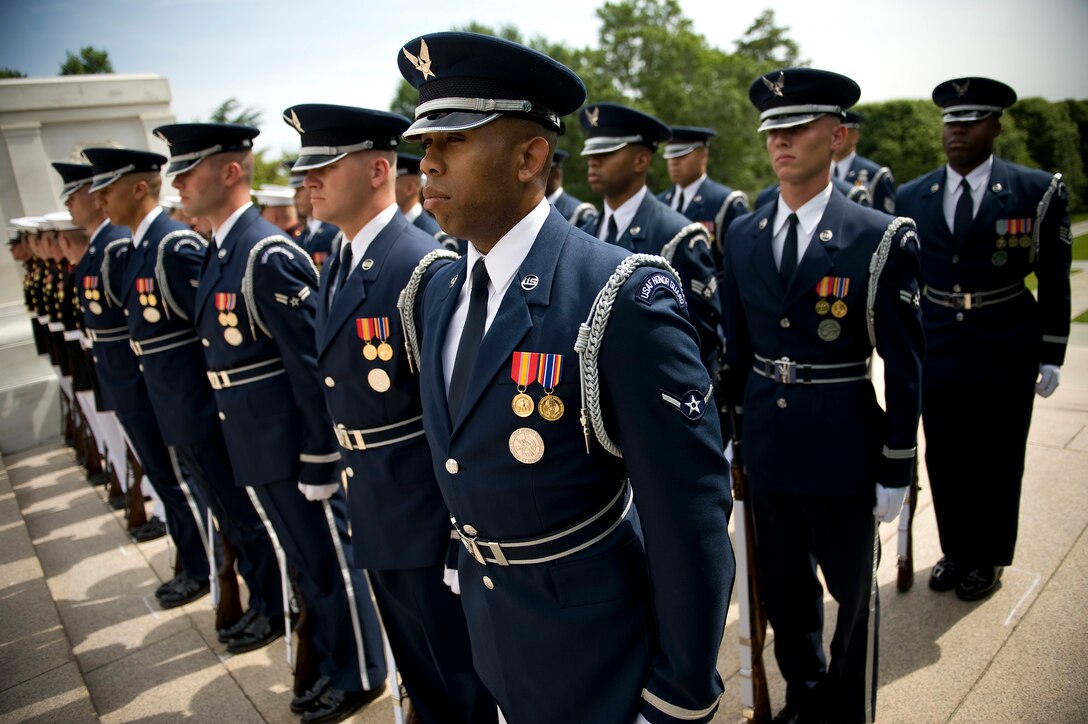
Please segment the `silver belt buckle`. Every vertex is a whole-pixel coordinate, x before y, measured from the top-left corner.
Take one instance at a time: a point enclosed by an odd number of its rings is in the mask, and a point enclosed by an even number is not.
[[[477,545],[474,537],[467,537],[460,529],[456,529],[461,541],[467,550],[480,565],[487,565],[486,561],[479,549]]]
[[[339,444],[346,449],[351,450],[351,442],[345,426],[341,424],[334,425],[334,432]]]
[[[786,384],[792,384],[794,381],[794,376],[795,364],[787,357],[783,357],[773,361],[776,372],[776,381]]]
[[[133,339],[130,339],[130,346],[133,352],[137,356],[142,356],[143,354],[141,346],[139,342]]]
[[[227,372],[208,371],[207,374],[211,387],[215,390],[220,390],[231,386],[231,381]]]

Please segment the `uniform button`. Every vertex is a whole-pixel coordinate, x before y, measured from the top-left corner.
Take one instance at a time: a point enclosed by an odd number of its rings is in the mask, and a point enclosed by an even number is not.
[[[220,411],[218,414],[218,416],[221,421],[226,421],[226,414]]]
[[[353,468],[349,467],[345,468],[345,473],[347,477],[351,478],[355,475],[354,474]]]
[[[953,287],[953,292],[956,293],[960,293],[961,291],[961,286],[958,284],[954,284]]]
[[[334,387],[336,383],[334,379],[330,376],[327,376],[324,380],[325,385],[330,388]]]
[[[139,364],[138,367],[139,371],[142,372],[144,371],[144,366],[141,364]]]
[[[203,346],[208,347],[210,347],[210,341],[206,338],[202,338],[202,342]]]
[[[98,363],[98,359],[97,357],[93,357],[93,361],[96,363]]]
[[[783,398],[779,398],[776,403],[779,409],[783,409],[787,408],[788,404],[787,400]]]
[[[957,264],[959,263],[959,259],[958,255],[954,255],[951,259],[952,264]]]
[[[464,525],[463,528],[464,533],[470,536],[476,536],[478,532],[472,525]]]
[[[445,463],[445,468],[448,473],[452,475],[457,474],[459,470],[459,466],[458,462],[454,459],[450,458]]]
[[[961,322],[963,321],[964,317],[963,313],[961,312],[957,312],[956,315],[956,321]]]
[[[124,309],[123,312],[125,316],[129,316],[129,311],[128,309]]]
[[[221,248],[218,252],[218,258],[223,259],[226,255],[226,250]]]
[[[785,329],[790,327],[790,320],[787,318],[782,318],[779,323],[781,327]]]
[[[485,587],[490,590],[494,589],[494,584],[492,580],[489,576],[484,576],[482,580]]]

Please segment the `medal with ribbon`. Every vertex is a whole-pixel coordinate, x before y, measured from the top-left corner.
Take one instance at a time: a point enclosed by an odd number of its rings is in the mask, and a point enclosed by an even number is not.
[[[237,304],[237,293],[216,292],[215,297],[216,308],[219,312],[218,321],[224,328],[224,338],[227,343],[233,346],[239,346],[243,340],[243,335],[237,327],[238,323],[238,317],[234,311]]]
[[[542,354],[540,356],[540,362],[538,367],[537,380],[545,390],[545,396],[540,400],[538,408],[541,416],[547,421],[558,421],[564,413],[565,407],[561,399],[553,394],[561,379],[563,366],[563,354]]]
[[[379,358],[383,361],[387,361],[393,358],[393,351],[387,340],[389,336],[389,317],[379,318],[356,318],[357,333],[360,339],[364,340],[365,344],[362,352],[365,359],[372,361]],[[372,342],[377,338],[381,343],[376,347]]]
[[[834,286],[832,294],[838,299],[831,307],[831,314],[837,318],[842,318],[847,314],[848,308],[845,302],[843,301],[848,292],[849,286],[849,278],[839,277],[834,277],[833,282]]]
[[[528,417],[533,413],[535,405],[531,397],[526,394],[527,386],[536,380],[541,355],[537,353],[521,352],[513,352],[511,368],[511,377],[517,386],[518,394],[514,397],[511,405],[514,413],[520,417]]]
[[[97,316],[102,313],[102,308],[100,303],[101,293],[98,289],[99,283],[99,276],[87,276],[83,278],[84,294],[85,298],[89,300],[87,306],[88,310]]]
[[[820,299],[815,306],[815,310],[818,315],[824,316],[829,313],[831,306],[826,297],[830,294],[832,281],[833,278],[824,276],[818,283],[816,287],[816,292]]]
[[[157,323],[161,318],[161,313],[157,308],[157,298],[155,292],[155,278],[136,278],[136,288],[139,295],[139,300],[140,304],[143,308],[142,314],[145,320],[151,323]]]

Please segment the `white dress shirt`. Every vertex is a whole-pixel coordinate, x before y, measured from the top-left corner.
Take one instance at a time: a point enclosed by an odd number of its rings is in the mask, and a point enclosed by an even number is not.
[[[617,228],[616,239],[623,235],[633,219],[643,199],[648,192],[648,188],[644,185],[638,192],[615,210],[611,209],[606,201],[604,205],[604,214],[603,223],[599,226],[598,238],[604,240],[608,234],[608,220],[615,215]]]
[[[845,180],[853,161],[857,155],[856,151],[850,153],[848,156],[837,162],[832,162],[833,170],[833,176],[840,180]]]
[[[949,231],[954,229],[955,210],[962,191],[961,182],[964,177],[946,165],[946,182],[943,195],[943,207],[944,215]],[[972,213],[972,219],[976,216],[980,207],[986,186],[989,180],[993,163],[992,154],[988,159],[971,171],[966,176],[971,192],[973,206]]]
[[[696,196],[700,187],[708,176],[704,174],[693,182],[679,190],[683,195],[684,202],[683,207],[679,207],[680,193],[674,193],[672,200],[672,208],[678,212],[683,213],[684,209],[690,204],[692,199]]]
[[[249,208],[253,206],[253,202],[246,202],[232,213],[223,223],[218,229],[213,229],[213,244],[218,247],[222,246],[223,242],[227,237],[235,224],[242,214]]]
[[[779,193],[776,213],[772,229],[772,251],[776,267],[780,267],[785,240],[788,229],[787,219],[791,213],[796,213],[798,220],[798,239],[797,262],[799,267],[813,235],[823,215],[834,187],[829,183],[825,189],[796,210],[791,210]]]
[[[138,248],[142,243],[151,223],[163,212],[162,206],[157,206],[147,214],[137,227],[132,236],[132,243],[134,248]]]

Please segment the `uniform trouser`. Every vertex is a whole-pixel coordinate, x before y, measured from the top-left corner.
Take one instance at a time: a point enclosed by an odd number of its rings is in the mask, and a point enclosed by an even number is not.
[[[497,720],[496,704],[480,680],[472,664],[470,640],[460,600],[443,582],[443,565],[415,569],[370,571],[370,579],[394,657],[413,706],[423,724],[484,724]]]
[[[869,606],[879,549],[872,512],[873,500],[869,496],[841,497],[778,494],[750,485],[757,538],[757,569],[768,619],[774,630],[775,656],[787,684],[787,704],[804,707],[816,695],[831,722],[866,722],[866,702],[875,713],[879,603],[873,600],[877,616],[870,621]],[[823,589],[816,576],[816,566],[820,565],[829,591],[840,606],[830,650],[831,662],[828,668],[823,650]]]
[[[178,481],[166,446],[154,415],[149,412],[118,411],[117,415],[128,437],[153,488],[163,504],[168,530],[177,547],[185,575],[196,580],[207,580],[209,576],[209,567],[199,521],[195,518],[187,498]],[[197,504],[203,519],[206,503],[197,497]]]
[[[179,460],[188,470],[194,483],[218,522],[221,534],[237,549],[237,568],[249,591],[248,607],[265,617],[278,617],[283,613],[280,574],[277,558],[270,537],[244,488],[236,485],[224,440],[220,430],[217,426],[208,439],[175,447]]]
[[[347,523],[346,502],[340,490],[329,501],[350,575],[361,633],[361,643],[357,640],[349,605],[348,595],[322,502],[307,501],[292,480],[252,487],[283,549],[287,559],[298,570],[298,586],[308,610],[315,620],[313,643],[321,657],[320,672],[329,677],[332,687],[348,691],[377,688],[384,681],[386,670],[380,628],[364,573],[354,567]],[[360,645],[366,684],[360,671]]]
[[[1033,407],[1034,377],[1008,381],[1002,385],[928,384],[923,387],[923,423],[926,442],[926,461],[942,550],[945,556],[967,566],[1002,566],[1012,564],[1018,529],[1019,505],[1027,439]]]

